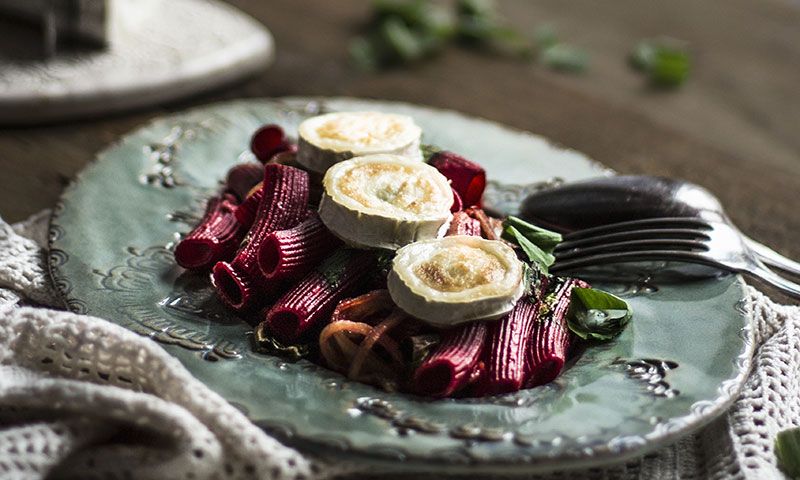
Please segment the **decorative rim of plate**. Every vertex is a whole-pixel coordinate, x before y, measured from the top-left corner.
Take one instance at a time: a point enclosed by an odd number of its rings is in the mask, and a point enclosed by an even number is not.
[[[735,309],[745,321],[738,333],[743,345],[733,362],[737,372],[735,376],[722,382],[717,389],[717,396],[714,400],[698,401],[691,405],[687,414],[654,424],[650,432],[643,435],[621,435],[604,444],[577,445],[562,451],[556,459],[535,458],[525,452],[523,438],[515,444],[521,447],[518,454],[499,456],[493,459],[471,457],[462,451],[453,450],[451,456],[439,450],[433,455],[418,455],[393,446],[366,451],[352,446],[345,435],[333,433],[322,437],[302,437],[304,450],[324,458],[334,456],[341,462],[343,453],[347,456],[346,461],[365,462],[391,470],[400,468],[397,462],[402,462],[402,471],[440,471],[444,469],[449,473],[468,472],[497,472],[499,467],[520,473],[531,473],[586,468],[627,461],[644,455],[704,426],[730,406],[743,387],[744,381],[750,370],[755,344],[751,323],[744,308],[746,286],[741,275],[734,275],[734,282],[741,292]],[[313,105],[328,102],[375,102],[383,105],[390,104],[452,115],[471,120],[478,120],[502,129],[546,141],[553,148],[579,153],[535,134],[476,116],[467,115],[457,111],[417,105],[412,103],[345,97],[292,97],[283,97],[227,101],[201,106],[185,111],[153,119],[128,133],[126,137],[159,123],[191,113],[244,103],[262,102],[271,103],[283,108],[296,108],[292,104]],[[99,153],[66,187],[52,211],[48,239],[48,273],[66,309],[78,313],[86,313],[86,304],[81,299],[71,296],[70,280],[60,270],[69,260],[56,245],[64,232],[58,221],[64,209],[64,203],[82,180],[84,173],[97,163],[103,161],[105,153],[120,144],[118,140]],[[255,424],[274,434],[289,445],[293,445],[293,439],[300,438],[290,426],[252,417],[245,411],[245,415]],[[600,174],[612,174],[613,170],[580,154]],[[150,336],[164,346],[176,343]],[[431,460],[435,460],[441,464],[432,467]]]

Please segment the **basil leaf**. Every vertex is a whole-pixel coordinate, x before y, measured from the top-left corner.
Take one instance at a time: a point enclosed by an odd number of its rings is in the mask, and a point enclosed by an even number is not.
[[[552,25],[547,25],[547,24],[539,27],[535,30],[534,35],[536,45],[540,50],[544,50],[555,45],[559,42],[556,32]]]
[[[548,273],[548,267],[554,263],[555,257],[551,254],[545,251],[529,240],[518,230],[514,227],[509,225],[504,227],[502,238],[518,244],[528,257],[529,261],[534,263],[540,270],[546,274]]]
[[[562,240],[561,234],[533,225],[517,217],[509,216],[503,223],[504,227],[509,226],[513,227],[531,242],[538,246],[541,249],[548,253],[552,253],[554,249]]]
[[[688,77],[690,67],[690,63],[688,53],[682,51],[663,49],[659,49],[656,53],[654,62],[649,72],[651,82],[658,86],[667,87],[676,87],[682,84]]]
[[[651,67],[654,62],[656,51],[657,50],[655,45],[651,40],[646,40],[638,43],[634,48],[630,55],[629,61],[631,66],[636,69],[643,72],[647,72]]]
[[[425,0],[375,0],[372,4],[379,23],[390,18],[396,18],[401,20],[410,28],[420,33],[428,34],[439,40],[445,40],[453,35],[455,27],[455,21],[452,14],[444,6]]]
[[[664,37],[653,39],[644,40],[637,44],[630,56],[630,63],[632,67],[646,73],[649,77],[652,84],[661,87],[676,87],[682,84],[688,77],[690,69],[690,56],[685,42],[672,38]]]
[[[426,163],[429,163],[433,157],[433,156],[442,151],[440,147],[434,145],[428,144],[422,144],[420,147],[421,153],[423,158]]]
[[[779,466],[790,478],[800,478],[800,428],[793,428],[779,432],[776,438],[774,448]]]
[[[470,16],[491,17],[495,15],[495,3],[491,0],[458,0],[456,4],[456,9],[458,14]]]
[[[352,39],[348,49],[351,60],[357,68],[364,71],[373,72],[380,68],[382,60],[381,55],[376,47],[374,42],[370,42],[367,38],[358,36]]]
[[[589,60],[588,54],[584,51],[578,48],[562,43],[558,43],[543,50],[541,54],[541,60],[543,64],[552,69],[557,71],[575,73],[580,73],[586,70]]]
[[[584,340],[594,340],[607,341],[619,335],[632,317],[632,309],[626,301],[612,294],[597,289],[576,287],[572,290],[570,307],[567,315],[568,325],[571,331]]]
[[[383,21],[381,25],[380,32],[386,42],[391,48],[395,56],[402,61],[409,62],[417,60],[424,55],[423,45],[420,40],[419,36],[406,25],[401,19],[394,17],[390,17]]]
[[[440,334],[421,334],[407,337],[402,341],[402,346],[411,366],[412,371],[416,370],[424,361],[441,341]]]

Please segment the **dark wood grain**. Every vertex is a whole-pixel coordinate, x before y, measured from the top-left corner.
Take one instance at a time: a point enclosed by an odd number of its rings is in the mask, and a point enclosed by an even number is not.
[[[0,131],[0,215],[13,222],[54,204],[63,186],[102,149],[113,143],[119,136],[159,114],[228,98],[294,95],[342,95],[400,100],[459,110],[545,135],[557,142],[583,152],[621,172],[659,174],[683,178],[702,184],[720,197],[736,222],[749,234],[791,256],[799,258],[800,213],[792,201],[800,190],[800,101],[795,91],[800,82],[800,7],[785,0],[738,0],[647,2],[624,0],[613,2],[543,0],[538,2],[519,0],[501,2],[501,10],[520,28],[530,30],[543,23],[553,23],[565,38],[591,52],[593,64],[586,75],[572,78],[534,66],[453,48],[433,61],[412,67],[373,75],[358,73],[347,64],[346,45],[355,28],[367,16],[369,4],[365,1],[287,0],[237,0],[232,2],[265,23],[275,35],[278,53],[275,64],[261,76],[226,89],[186,101],[114,117]],[[668,33],[691,42],[695,63],[690,81],[682,90],[670,93],[652,92],[625,65],[625,55],[639,38]]]

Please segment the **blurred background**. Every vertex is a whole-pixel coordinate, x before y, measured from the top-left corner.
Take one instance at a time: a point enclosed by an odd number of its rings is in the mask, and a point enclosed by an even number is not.
[[[159,115],[225,99],[293,95],[349,96],[398,100],[456,110],[531,131],[586,154],[620,172],[664,175],[698,182],[720,197],[734,221],[748,234],[797,259],[800,248],[793,235],[800,231],[800,215],[791,200],[800,190],[800,99],[800,3],[794,0],[616,1],[499,0],[485,8],[484,2],[466,2],[489,10],[486,30],[480,12],[466,12],[452,2],[399,2],[423,4],[433,3],[461,20],[477,21],[477,31],[450,31],[426,38],[413,22],[388,27],[376,18],[376,3],[366,0],[231,0],[227,3],[256,20],[271,32],[275,47],[254,32],[246,60],[210,69],[208,76],[189,76],[134,106],[121,101],[112,113],[99,111],[37,120],[35,112],[51,105],[19,103],[20,68],[35,69],[61,55],[66,47],[54,46],[51,28],[56,28],[57,18],[36,19],[35,28],[15,27],[8,14],[12,0],[6,2],[0,38],[0,216],[13,222],[55,204],[62,188],[102,149],[116,141],[122,134]],[[209,5],[205,0],[117,2],[131,31],[162,43],[122,52],[144,63],[160,58],[161,64],[124,73],[128,83],[167,70],[179,32],[194,27],[188,42],[197,48],[210,37],[225,42],[225,24],[196,13]],[[660,81],[651,56],[654,48],[666,48],[666,80]],[[76,47],[88,56],[98,46],[85,44]],[[146,13],[156,11],[162,17],[157,25]],[[91,83],[81,95],[93,95]],[[36,78],[46,78],[49,72],[38,72]],[[181,14],[179,7],[198,16]]]

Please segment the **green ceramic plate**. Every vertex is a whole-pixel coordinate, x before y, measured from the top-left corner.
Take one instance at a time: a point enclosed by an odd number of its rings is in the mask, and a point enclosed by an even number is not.
[[[666,285],[647,280],[601,286],[626,296],[636,312],[633,322],[616,341],[585,350],[551,385],[486,399],[434,401],[381,391],[304,361],[291,362],[252,351],[250,326],[227,313],[216,300],[205,277],[185,273],[173,264],[171,250],[180,233],[187,232],[230,165],[251,155],[246,151],[251,133],[262,123],[279,123],[293,136],[301,119],[325,111],[373,109],[411,114],[424,130],[424,142],[460,152],[486,166],[491,181],[487,201],[496,209],[512,211],[525,192],[554,183],[611,173],[579,153],[553,145],[542,138],[460,114],[404,104],[348,99],[296,99],[248,100],[210,106],[157,120],[129,135],[105,151],[65,193],[52,218],[50,261],[52,275],[70,309],[110,319],[159,342],[205,384],[239,407],[256,423],[300,450],[370,465],[374,471],[525,472],[599,465],[641,455],[695,429],[723,411],[737,393],[748,369],[751,352],[750,331],[740,307],[744,285],[739,277],[730,276]]]

